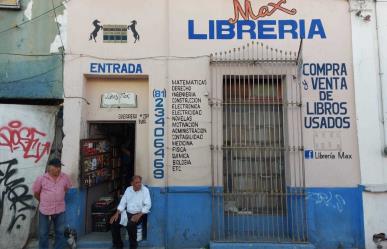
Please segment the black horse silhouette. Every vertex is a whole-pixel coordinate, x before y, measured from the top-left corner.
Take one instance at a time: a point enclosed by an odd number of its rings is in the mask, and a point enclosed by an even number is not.
[[[135,20],[134,20],[131,22],[132,24],[128,26],[128,30],[130,29],[132,31],[134,39],[135,39],[134,43],[136,43],[137,40],[140,40],[140,36],[136,30],[135,26],[137,25],[137,21]]]
[[[94,30],[90,34],[89,40],[95,39],[94,40],[96,43],[96,38],[98,33],[100,29],[103,29],[103,27],[104,26],[100,25],[100,21],[96,19],[97,20],[94,20],[92,24],[95,26]]]

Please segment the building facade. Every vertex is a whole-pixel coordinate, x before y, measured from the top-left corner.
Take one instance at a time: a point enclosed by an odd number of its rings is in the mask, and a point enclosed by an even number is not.
[[[92,212],[92,205],[99,197],[110,194],[115,188],[109,187],[115,179],[112,167],[103,172],[97,157],[89,162],[87,153],[108,151],[95,149],[109,142],[110,148],[120,151],[123,144],[130,152],[126,175],[140,174],[150,189],[153,205],[147,224],[147,238],[144,245],[172,248],[187,248],[207,246],[210,242],[213,249],[226,243],[257,242],[309,243],[317,248],[364,248],[363,191],[358,149],[354,78],[350,4],[345,1],[199,1],[147,0],[139,2],[118,1],[114,3],[90,1],[67,1],[65,22],[67,42],[64,72],[64,134],[62,159],[67,166],[65,170],[78,185],[68,195],[68,211],[75,214],[68,222],[81,233],[93,232],[96,216]]]
[[[61,157],[74,184],[66,197],[68,226],[75,228],[80,236],[107,229],[95,207],[97,200],[118,199],[133,174],[143,175],[143,181],[150,189],[153,205],[143,232],[142,245],[162,248],[227,247],[323,248],[376,248],[371,236],[385,231],[386,182],[384,170],[386,163],[386,48],[386,3],[382,1],[294,0],[235,0],[223,1],[157,0],[101,2],[89,0],[79,1],[36,1],[0,0],[0,186],[3,196],[0,200],[0,247],[21,248],[36,230],[34,220],[37,204],[29,193],[34,177],[43,173],[48,157]]]

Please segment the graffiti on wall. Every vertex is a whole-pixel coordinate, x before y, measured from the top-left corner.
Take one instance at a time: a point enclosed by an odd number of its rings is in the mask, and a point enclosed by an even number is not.
[[[34,180],[40,175],[44,173],[54,138],[55,124],[55,118],[58,111],[58,107],[50,106],[4,105],[0,105],[0,149],[0,248],[4,248],[15,249],[24,247],[28,238],[30,232],[31,222],[36,212],[37,203],[34,199],[32,191],[32,185]]]
[[[307,195],[306,199],[314,202],[314,204],[318,205],[322,205],[326,207],[332,208],[336,210],[341,213],[343,212],[346,205],[346,201],[345,200],[342,196],[338,194],[334,194],[331,192],[324,193],[316,192],[308,192]]]
[[[16,167],[18,163],[17,159],[15,158],[8,161],[0,162],[0,189],[3,189],[0,193],[0,225],[5,225],[7,228],[7,232],[10,233],[15,228],[20,229],[21,225],[20,221],[24,221],[27,217],[25,211],[31,210],[35,209],[35,206],[31,204],[33,197],[29,192],[29,187],[25,183],[25,178],[18,175],[18,171]],[[8,224],[4,224],[3,219],[5,213],[11,218]],[[4,204],[9,203],[8,213]]]
[[[36,129],[37,128],[23,126],[21,121],[14,120],[9,122],[7,126],[0,127],[0,147],[8,147],[11,153],[18,149],[23,149],[23,158],[34,158],[36,163],[40,161],[44,155],[49,155],[50,147],[51,143],[45,139],[47,134]]]

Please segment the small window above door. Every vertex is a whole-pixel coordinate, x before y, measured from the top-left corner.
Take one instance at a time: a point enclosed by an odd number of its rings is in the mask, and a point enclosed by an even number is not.
[[[0,9],[5,8],[11,8],[16,9],[14,8],[19,9],[20,7],[20,0],[0,0]]]

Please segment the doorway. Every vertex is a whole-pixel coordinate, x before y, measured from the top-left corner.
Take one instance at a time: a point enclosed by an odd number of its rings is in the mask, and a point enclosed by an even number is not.
[[[110,232],[109,218],[116,209],[119,201],[125,190],[130,184],[130,179],[135,173],[135,146],[136,122],[88,122],[89,138],[81,140],[81,183],[86,190],[87,194],[86,203],[86,218],[85,233],[98,232]]]

